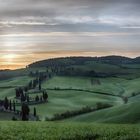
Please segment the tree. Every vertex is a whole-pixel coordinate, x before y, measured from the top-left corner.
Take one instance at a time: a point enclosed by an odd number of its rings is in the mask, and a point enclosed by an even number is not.
[[[25,92],[29,91],[28,90],[28,86],[25,86],[24,89]]]
[[[21,95],[21,102],[24,102],[26,99],[26,97],[23,92]]]
[[[17,98],[21,97],[22,93],[23,95],[23,90],[20,86],[20,88],[16,88],[15,90],[16,92],[16,96]]]
[[[44,100],[43,99],[42,94],[40,97],[40,101]]]
[[[19,97],[20,97],[19,89],[15,89],[17,99]]]
[[[39,82],[39,90],[41,90],[41,82]]]
[[[31,89],[32,89],[33,85],[31,80],[28,85],[28,88]]]
[[[33,86],[34,89],[36,87],[38,83],[38,79],[34,79],[32,84]]]
[[[44,101],[47,101],[48,97],[48,95],[46,91],[43,91],[43,97]]]
[[[29,120],[29,116],[28,118],[30,110],[28,105],[24,103],[23,102],[21,110],[22,118],[23,121],[28,121]]]
[[[34,106],[34,117],[36,117],[36,108]]]
[[[13,101],[13,110],[15,113],[16,110],[15,101]]]
[[[39,97],[38,94],[35,98],[35,101],[38,102],[39,101]]]
[[[30,99],[28,94],[27,97],[27,102],[30,102]]]
[[[9,110],[12,111],[12,104],[10,99],[9,106]]]
[[[9,106],[9,101],[7,97],[5,97],[4,104],[5,109],[7,110]]]

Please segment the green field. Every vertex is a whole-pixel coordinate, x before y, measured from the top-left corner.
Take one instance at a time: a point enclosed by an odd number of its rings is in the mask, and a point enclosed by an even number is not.
[[[33,79],[27,76],[22,76],[20,77],[13,78],[6,80],[0,81],[0,87],[14,87],[23,86],[27,84],[28,84],[29,81]]]
[[[133,92],[134,93],[139,93],[140,91],[140,78],[138,78],[130,80],[125,79],[121,78],[97,78],[73,77],[55,77],[50,80],[43,83],[43,88],[50,88],[55,89],[53,88],[68,89],[78,89],[89,90],[95,92],[100,92],[112,94],[116,95],[120,95],[131,96]],[[100,85],[95,82],[98,80],[100,81]],[[93,84],[92,85],[91,80],[93,80]]]
[[[46,139],[53,140],[91,140],[139,140],[140,136],[140,126],[138,125],[134,125],[112,124],[108,125],[108,124],[80,123],[58,123],[34,122],[0,122],[0,139],[3,140],[8,140],[6,139],[15,140],[20,140],[18,139],[27,140],[38,140],[36,139],[42,140]]]
[[[139,122],[139,118],[136,116],[140,114],[138,110],[139,105],[138,100],[139,95],[130,98],[127,105],[124,105],[123,101],[120,97],[116,97],[119,95],[120,96],[128,96],[128,97],[132,95],[132,93],[139,93],[140,89],[140,79],[138,78],[130,80],[121,78],[112,78],[114,77],[106,78],[101,78],[79,77],[63,77],[56,76],[51,79],[46,81],[42,83],[42,88],[47,90],[49,97],[48,103],[46,103],[35,105],[30,105],[30,109],[32,114],[33,112],[33,108],[36,107],[37,111],[37,113],[42,121],[43,120],[47,117],[48,118],[54,117],[53,116],[58,113],[62,113],[67,111],[71,111],[81,109],[82,107],[89,106],[94,107],[98,102],[107,103],[114,105],[114,107],[112,108],[107,109],[87,114],[78,116],[76,118],[68,119],[69,120],[83,122],[81,121],[90,122],[112,122],[110,123],[127,122]],[[6,86],[6,84],[10,86],[20,86],[28,83],[31,78],[27,76],[22,77],[14,78],[7,80],[1,81],[1,85]],[[14,99],[15,95],[15,89],[13,88],[2,88],[1,91],[0,98],[2,99],[6,96],[11,99]],[[30,97],[34,97],[37,95],[43,95],[41,94],[43,93],[39,92],[34,94],[30,94]],[[104,93],[107,93],[111,95],[104,95]],[[16,108],[20,110],[20,105]],[[98,80],[100,83],[99,85],[97,82]],[[129,112],[128,114],[128,110],[132,110]],[[126,118],[130,118],[131,119],[126,119]],[[122,115],[119,114],[121,113]],[[102,114],[107,114],[105,115]],[[132,118],[131,116],[132,113]]]
[[[115,84],[120,83],[127,81],[124,79],[118,78],[114,79],[116,78],[104,78],[106,79],[100,78],[90,78],[86,77],[88,78],[82,77],[54,77],[54,78],[50,80],[43,84],[43,87],[46,88],[52,88],[69,89],[80,89],[93,91],[106,93],[119,95],[121,93],[122,89],[118,86]],[[98,80],[100,81],[100,85],[95,82]],[[91,80],[93,80],[93,84],[92,85]]]
[[[68,110],[74,110],[79,109],[86,106],[95,106],[96,103],[99,102],[114,104],[118,104],[122,103],[122,100],[120,98],[111,96],[103,95],[98,94],[94,93],[85,92],[69,90],[67,91],[63,90],[59,91],[53,90],[48,90],[48,93],[49,99],[48,103],[44,104],[35,105],[35,106],[36,108],[39,115],[45,117],[51,117],[55,114],[58,113],[62,113]],[[32,106],[30,106],[32,111],[32,109],[34,106],[34,105]],[[32,96],[34,96],[33,94]]]
[[[103,109],[105,110],[98,111],[91,113],[89,113],[75,117],[72,118],[65,121],[84,122],[92,122],[113,123],[140,123],[140,112],[139,108],[140,104],[139,102],[133,102],[135,103],[131,103],[124,105],[120,105],[107,109]]]

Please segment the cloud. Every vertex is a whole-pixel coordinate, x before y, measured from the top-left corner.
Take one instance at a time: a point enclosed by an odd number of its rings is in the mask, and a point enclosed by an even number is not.
[[[56,23],[59,24],[71,24],[86,23],[86,24],[98,22],[108,24],[119,24],[120,22],[124,22],[124,21],[131,16],[130,20],[126,20],[132,22],[134,18],[139,19],[140,13],[139,7],[140,5],[140,1],[136,0],[105,0],[69,0],[17,0],[9,0],[11,1],[5,0],[6,1],[0,0],[0,19],[7,21],[12,20],[13,22],[17,22],[17,20],[21,19],[26,19],[22,21],[26,23],[29,17],[33,17],[33,22],[45,22],[46,24],[50,23],[55,25]],[[122,16],[121,18],[118,16]],[[135,15],[134,17],[132,16]]]
[[[47,33],[41,32],[26,32],[28,33],[23,33],[19,34],[21,33],[13,34],[1,34],[0,37],[36,37],[34,36],[40,37],[44,37],[42,36],[49,37],[76,37],[80,36],[79,37],[83,36],[88,37],[95,37],[110,36],[127,36],[140,35],[140,32],[47,32],[49,33],[45,32]],[[138,27],[121,27],[124,28],[140,28]]]
[[[1,56],[3,53],[7,54],[12,53],[21,55],[21,59],[18,60],[22,63],[25,64],[22,56],[26,54],[28,61],[33,62],[36,58],[38,60],[52,57],[70,55],[95,55],[96,51],[96,55],[111,54],[123,54],[132,56],[140,54],[140,50],[139,46],[140,42],[140,0],[0,0],[0,52]],[[41,54],[40,52],[46,52],[45,54]],[[56,53],[52,52],[56,50]],[[70,52],[68,55],[68,50]]]
[[[0,21],[0,25],[12,26],[13,25],[45,25],[45,23],[43,22],[36,22],[22,21],[18,22],[20,21]]]
[[[140,26],[123,26],[119,28],[131,29],[140,29]]]

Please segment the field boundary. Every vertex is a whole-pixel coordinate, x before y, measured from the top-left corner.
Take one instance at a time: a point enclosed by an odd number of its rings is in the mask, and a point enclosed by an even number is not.
[[[62,91],[60,90],[68,91],[66,90],[77,91],[82,91],[91,93],[95,93],[108,96],[113,96],[122,98],[123,97],[119,95],[115,95],[103,92],[94,91],[81,89],[77,89],[63,88],[47,88],[44,90],[56,90],[60,91],[58,90]]]

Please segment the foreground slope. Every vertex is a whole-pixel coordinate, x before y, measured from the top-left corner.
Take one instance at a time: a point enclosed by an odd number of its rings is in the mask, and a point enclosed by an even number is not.
[[[112,124],[108,125],[104,124],[82,123],[56,123],[36,122],[0,122],[0,139],[3,140],[7,139],[14,140],[20,140],[18,139],[27,140],[38,140],[36,139],[43,140],[47,140],[45,139],[52,140],[100,140],[139,140],[140,138],[140,126],[138,125],[116,125]]]

